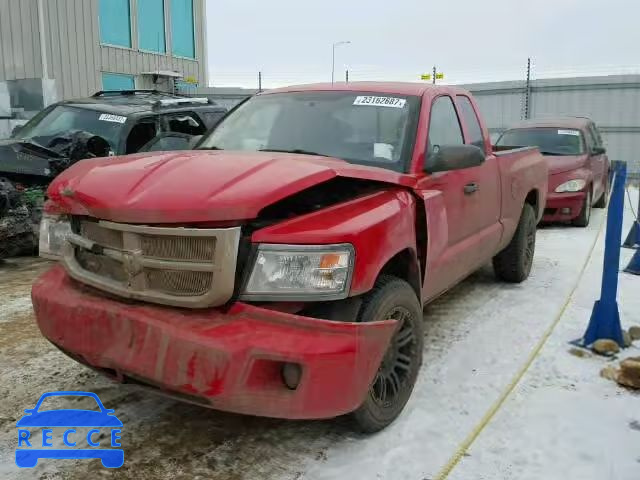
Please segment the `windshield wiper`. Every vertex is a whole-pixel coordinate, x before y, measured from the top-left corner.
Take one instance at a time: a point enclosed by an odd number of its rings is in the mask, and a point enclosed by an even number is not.
[[[553,152],[549,151],[541,151],[539,152],[543,155],[558,156],[566,156],[571,154]]]
[[[302,149],[271,149],[267,148],[265,149],[260,149],[257,151],[266,152],[289,153],[295,154],[314,155],[316,156],[331,157],[331,155],[324,154],[316,152],[306,150]]]
[[[223,150],[225,149],[216,146],[212,146],[210,147],[199,147],[196,149],[201,150]]]

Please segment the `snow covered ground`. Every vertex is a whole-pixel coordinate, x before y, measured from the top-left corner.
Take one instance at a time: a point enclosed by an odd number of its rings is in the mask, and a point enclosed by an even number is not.
[[[582,335],[595,300],[599,295],[604,243],[601,238],[588,265],[583,279],[556,329],[539,356],[505,405],[481,434],[449,478],[453,480],[509,479],[527,480],[573,478],[584,480],[593,479],[632,480],[640,479],[640,392],[632,392],[598,376],[600,370],[607,364],[618,364],[616,360],[593,356],[581,358],[567,354],[567,342]],[[619,308],[623,327],[640,324],[640,277],[621,272],[619,276]],[[636,341],[635,345],[619,354],[620,358],[640,355],[640,342]],[[620,269],[626,268],[634,250],[622,249]],[[631,212],[626,210],[623,240],[631,226]],[[633,206],[637,205],[637,190],[634,190]]]
[[[585,229],[553,225],[540,230],[532,278],[519,286],[496,283],[488,266],[425,309],[426,333],[424,365],[413,395],[403,415],[389,429],[369,437],[353,434],[345,421],[296,422],[231,415],[180,403],[139,391],[135,387],[113,384],[67,358],[41,338],[28,307],[30,281],[46,266],[39,261],[21,260],[0,268],[0,448],[0,478],[84,478],[107,473],[118,478],[297,479],[434,479],[504,391],[563,307],[570,293],[578,286],[557,327],[530,369],[448,477],[455,480],[506,479],[606,479],[637,480],[640,476],[640,396],[598,376],[600,369],[611,361],[598,357],[581,358],[570,355],[567,342],[582,335],[599,292],[604,237],[600,234],[583,276],[579,276],[604,220],[604,211],[595,210],[591,225]],[[123,422],[124,468],[107,472],[98,461],[43,461],[33,470],[18,470],[12,460],[17,440],[15,423],[43,392],[62,389],[95,391]],[[624,324],[640,323],[640,277],[620,273],[620,307]],[[622,355],[640,355],[639,344]],[[623,251],[622,263],[627,264],[631,251]],[[625,235],[632,219],[627,213]]]

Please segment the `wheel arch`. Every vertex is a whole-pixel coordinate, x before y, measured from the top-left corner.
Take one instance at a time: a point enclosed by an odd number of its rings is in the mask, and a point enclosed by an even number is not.
[[[383,265],[377,276],[378,278],[383,275],[391,275],[404,280],[408,282],[416,294],[418,299],[422,304],[422,280],[420,264],[416,250],[412,248],[405,248],[394,255]]]
[[[535,215],[538,220],[541,218],[543,211],[540,204],[540,194],[539,190],[534,188],[528,192],[523,203],[531,205],[534,210]]]

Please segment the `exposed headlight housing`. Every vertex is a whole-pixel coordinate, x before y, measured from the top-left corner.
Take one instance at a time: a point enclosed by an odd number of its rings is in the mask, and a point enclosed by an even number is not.
[[[586,186],[586,181],[581,179],[574,179],[560,184],[555,190],[556,193],[572,192],[577,192],[582,190]]]
[[[349,244],[323,245],[300,245],[260,244],[257,250],[251,273],[241,296],[245,300],[309,301],[314,300],[332,300],[345,298],[348,296],[353,268],[354,256],[353,246]]]
[[[58,260],[62,257],[64,247],[67,235],[71,233],[71,225],[68,217],[64,215],[54,215],[45,213],[40,223],[39,238],[39,253],[40,257]]]

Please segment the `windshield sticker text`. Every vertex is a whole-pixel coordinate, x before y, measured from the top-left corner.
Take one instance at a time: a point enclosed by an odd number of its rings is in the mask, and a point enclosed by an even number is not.
[[[403,108],[406,103],[406,99],[397,98],[393,97],[369,96],[357,96],[354,101],[352,105],[357,105],[378,106],[382,107]]]
[[[580,135],[579,131],[575,130],[558,130],[558,134],[561,135],[569,135],[578,136]]]
[[[104,121],[117,123],[124,124],[126,121],[127,117],[109,114],[102,114],[99,116],[99,120]]]

